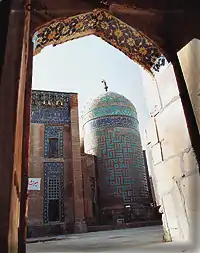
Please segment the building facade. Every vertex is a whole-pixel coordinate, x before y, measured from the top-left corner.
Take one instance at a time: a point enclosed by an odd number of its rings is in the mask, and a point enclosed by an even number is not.
[[[84,187],[84,182],[88,181],[93,172],[94,162],[94,157],[90,155],[89,157],[84,153],[81,157],[80,148],[79,126],[78,117],[78,107],[77,94],[73,93],[68,93],[41,91],[32,91],[32,97],[31,120],[30,143],[29,189],[28,194],[28,236],[32,237],[37,236],[41,236],[53,234],[61,234],[67,232],[86,232],[87,220],[93,220],[92,201],[92,195],[87,193],[91,189],[91,184]],[[33,186],[34,182],[41,185],[36,190]]]
[[[107,222],[123,218],[133,219],[141,215],[145,216],[144,207],[146,205],[150,205],[150,198],[145,167],[139,130],[136,110],[132,103],[122,95],[112,92],[108,92],[101,95],[96,99],[87,105],[82,115],[84,140],[84,148],[85,152],[96,156],[97,158],[98,197],[98,203],[102,222]],[[131,214],[126,215],[125,213],[130,211],[131,208]]]

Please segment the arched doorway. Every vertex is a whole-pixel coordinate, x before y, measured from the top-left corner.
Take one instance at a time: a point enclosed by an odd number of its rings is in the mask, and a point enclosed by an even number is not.
[[[107,42],[108,42],[114,47],[125,53],[128,57],[134,61],[136,61],[146,70],[153,75],[153,67],[157,64],[157,60],[161,58],[165,60],[162,54],[160,49],[156,46],[154,42],[137,30],[132,28],[118,19],[113,16],[108,12],[104,10],[99,9],[89,13],[83,14],[65,19],[54,20],[41,27],[37,31],[33,36],[34,50],[34,54],[37,55],[45,46],[53,44],[55,46],[68,41],[74,39],[92,34],[96,35],[102,38]],[[75,185],[81,185],[79,177],[74,176]],[[76,197],[75,200],[75,215],[77,210],[77,214],[80,207],[80,202],[78,207],[76,203]],[[75,192],[74,197],[78,194],[78,190],[74,189]],[[84,219],[84,212],[81,217],[75,217],[77,218]]]
[[[15,32],[11,29],[9,29],[8,38],[8,45],[6,51],[6,59],[4,66],[1,82],[1,107],[5,109],[2,112],[2,121],[5,122],[1,125],[2,139],[2,143],[10,143],[7,147],[5,157],[2,161],[1,167],[2,173],[2,183],[5,181],[8,186],[8,189],[6,197],[2,195],[2,205],[6,207],[2,212],[2,223],[5,230],[2,230],[2,244],[6,251],[11,244],[13,248],[16,247],[17,239],[17,230],[19,222],[19,211],[15,210],[19,208],[20,198],[19,193],[21,178],[24,172],[21,164],[27,165],[27,161],[25,163],[25,155],[27,160],[28,154],[27,150],[28,146],[28,140],[22,142],[23,137],[28,137],[28,123],[29,125],[28,115],[30,108],[24,106],[24,101],[30,102],[30,83],[26,83],[27,78],[26,73],[27,60],[31,58],[31,50],[28,58],[26,53],[28,52],[27,46],[29,35],[30,14],[27,10],[26,15],[26,27],[24,30],[24,23],[23,16],[18,17],[17,21],[15,20],[13,12],[10,24],[12,27],[18,21]],[[176,74],[178,81],[180,91],[182,91],[182,101],[188,123],[188,127],[190,132],[191,141],[197,156],[199,155],[198,146],[199,134],[197,130],[196,123],[191,106],[191,104],[187,93],[187,89],[181,87],[181,85],[185,87],[184,79],[182,75],[180,66],[175,55],[172,58],[176,67]],[[139,59],[135,56],[135,60],[142,65],[146,60],[144,57]],[[8,67],[11,60],[12,60],[11,70],[15,72],[8,73]],[[5,98],[10,97],[10,103],[7,108]],[[12,47],[13,41],[16,41],[17,47]],[[23,129],[22,124],[27,121],[27,125]],[[22,85],[18,86],[18,76]],[[150,72],[152,65],[147,65]],[[23,146],[24,152],[21,157],[22,146]],[[9,244],[6,240],[9,233]],[[9,121],[11,123],[9,127],[6,123]],[[145,51],[141,50],[141,55],[143,55]],[[9,60],[10,52],[13,52],[13,56],[12,54]],[[16,217],[12,217],[14,212],[16,213]],[[22,41],[26,44],[22,47]],[[31,74],[31,66],[28,73]],[[15,133],[17,128],[19,135]],[[15,155],[13,150],[18,151]],[[5,172],[5,168],[8,168],[7,172]],[[27,90],[25,91],[25,82]],[[18,41],[14,40],[18,37]],[[2,144],[2,152],[4,146]],[[21,188],[21,193],[24,191]],[[25,93],[27,97],[24,98]],[[21,200],[23,200],[22,195],[21,196]],[[23,213],[21,213],[23,218]]]

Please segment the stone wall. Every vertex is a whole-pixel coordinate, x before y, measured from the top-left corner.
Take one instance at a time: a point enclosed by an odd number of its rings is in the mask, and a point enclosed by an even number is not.
[[[197,193],[197,182],[199,176],[197,163],[191,145],[186,122],[180,98],[172,65],[170,63],[167,68],[157,75],[155,80],[149,78],[148,82],[143,82],[146,90],[147,101],[150,113],[149,123],[146,130],[146,139],[148,159],[150,169],[153,179],[157,204],[161,206],[163,214],[164,236],[164,240],[181,241],[186,241],[191,239],[194,235],[195,219],[197,212],[197,203],[196,199]],[[199,105],[198,95],[199,79],[198,71],[200,66],[200,62],[197,58],[197,49],[200,49],[200,41],[194,40],[179,52],[179,55],[191,98],[196,114],[198,125],[200,128],[199,111],[198,109]]]
[[[200,56],[199,58],[200,52],[200,40],[196,39],[194,39],[184,47],[178,54],[178,55],[186,82],[187,84],[188,90],[191,100],[196,118],[198,127],[200,130],[200,73]]]

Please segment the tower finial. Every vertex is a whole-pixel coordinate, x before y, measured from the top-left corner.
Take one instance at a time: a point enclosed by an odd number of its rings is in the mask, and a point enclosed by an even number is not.
[[[108,87],[106,82],[103,78],[102,83],[104,84],[104,88],[106,92],[108,91]]]

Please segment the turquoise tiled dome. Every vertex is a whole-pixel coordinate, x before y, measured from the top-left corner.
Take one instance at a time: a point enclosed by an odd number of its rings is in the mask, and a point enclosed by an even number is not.
[[[91,120],[92,119],[115,115],[120,115],[132,117],[137,119],[137,115],[136,110],[133,104],[126,98],[122,95],[114,92],[107,92],[102,94],[87,104],[82,113],[82,116],[83,124]]]
[[[101,209],[112,208],[117,204],[129,205],[135,202],[147,203],[148,197],[143,189],[147,189],[147,182],[145,176],[145,172],[141,141],[139,130],[139,124],[135,107],[129,100],[122,95],[112,92],[108,92],[101,95],[87,104],[83,116],[84,150],[86,153],[94,155],[97,157],[98,180],[99,190],[99,205]]]

